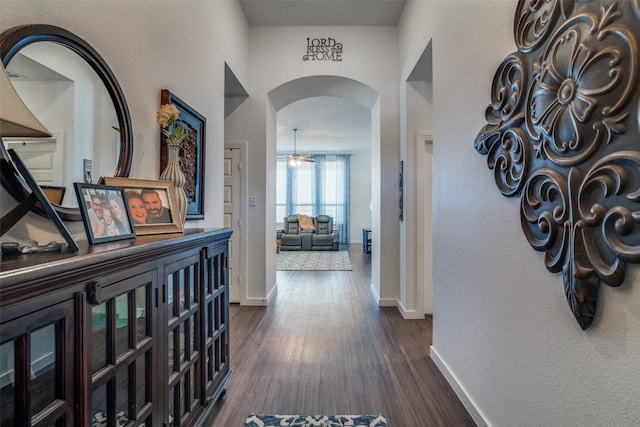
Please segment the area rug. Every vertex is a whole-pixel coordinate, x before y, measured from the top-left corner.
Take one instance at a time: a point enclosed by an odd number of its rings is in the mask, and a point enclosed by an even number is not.
[[[344,426],[357,427],[388,427],[385,417],[381,415],[271,415],[249,414],[245,423],[245,427],[280,427],[284,426],[307,427],[340,427]]]
[[[349,258],[348,251],[282,251],[276,255],[276,270],[283,271],[345,271],[352,270],[352,266]]]

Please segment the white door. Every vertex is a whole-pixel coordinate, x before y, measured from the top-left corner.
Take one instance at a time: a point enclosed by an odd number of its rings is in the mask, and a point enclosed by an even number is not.
[[[58,151],[59,146],[54,137],[36,141],[28,141],[3,139],[7,148],[14,149],[39,185],[62,185],[62,172],[61,168],[55,168],[56,162],[61,155]]]
[[[416,169],[417,184],[416,188],[417,216],[418,220],[416,229],[417,239],[417,254],[416,275],[417,297],[423,313],[428,315],[433,313],[433,287],[432,264],[433,251],[432,236],[432,174],[433,140],[431,134],[426,132],[417,132],[416,137],[416,152],[417,156]]]
[[[433,145],[431,140],[424,142],[424,155],[425,184],[423,188],[424,212],[424,224],[423,235],[425,252],[424,250],[424,312],[427,314],[433,314],[433,254],[432,231],[432,173]]]
[[[241,235],[242,231],[240,225],[241,211],[241,176],[240,172],[241,156],[241,150],[238,148],[225,148],[224,153],[224,227],[233,229],[233,233],[229,241],[229,297],[231,303],[240,303],[240,294],[241,274],[240,263]]]

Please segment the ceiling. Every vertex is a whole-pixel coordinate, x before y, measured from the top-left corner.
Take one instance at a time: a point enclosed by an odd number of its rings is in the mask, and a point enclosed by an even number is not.
[[[328,152],[357,153],[371,150],[371,115],[369,111],[358,104],[338,97],[323,96],[304,99],[293,103],[280,110],[277,116],[277,151],[281,153],[293,153],[293,129],[297,127],[297,152],[301,154]],[[251,27],[261,26],[396,26],[401,15],[406,0],[238,0]]]
[[[296,152],[300,154],[321,153],[354,153],[371,151],[371,112],[367,109],[356,103],[342,98],[330,96],[320,96],[300,100],[292,103],[281,109],[277,116],[277,152],[282,153],[292,153],[294,148],[294,129],[299,129],[296,133]]]
[[[405,0],[239,0],[241,7],[250,26],[396,26],[401,15]]]

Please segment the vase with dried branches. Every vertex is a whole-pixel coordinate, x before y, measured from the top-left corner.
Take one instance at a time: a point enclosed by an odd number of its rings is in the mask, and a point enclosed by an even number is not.
[[[181,144],[187,136],[182,126],[175,124],[180,112],[174,104],[163,104],[157,114],[157,120],[161,127],[162,134],[165,135],[168,150],[168,158],[166,167],[160,175],[160,180],[172,181],[176,193],[179,213],[181,221],[184,224],[186,218],[187,204],[187,199],[184,187],[186,180],[180,165],[180,160]]]

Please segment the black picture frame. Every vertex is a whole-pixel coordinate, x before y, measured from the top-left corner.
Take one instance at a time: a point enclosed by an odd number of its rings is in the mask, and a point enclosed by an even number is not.
[[[36,203],[39,202],[47,216],[52,220],[67,243],[69,249],[73,252],[77,252],[79,248],[78,244],[72,236],[40,187],[18,155],[13,149],[8,149],[7,151],[13,163],[22,177],[27,186],[31,191],[30,195],[8,215],[14,216],[7,223],[7,230],[23,216],[27,213],[28,209]],[[3,231],[5,228],[4,224],[5,220],[3,217]]]
[[[167,89],[161,89],[161,105],[168,104],[174,104],[180,113],[176,124],[183,127],[187,135],[182,144],[181,153],[181,169],[185,176],[185,184],[184,189],[187,196],[187,205],[186,220],[193,220],[204,219],[205,171],[206,118]],[[161,132],[160,167],[159,174],[165,169],[168,161],[168,150],[165,135]]]
[[[74,186],[84,227],[90,244],[96,244],[105,242],[135,238],[136,234],[128,207],[124,187],[81,183],[76,182]],[[95,211],[100,205],[99,212]]]

